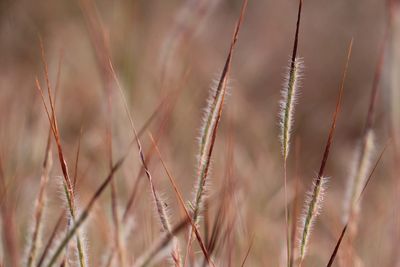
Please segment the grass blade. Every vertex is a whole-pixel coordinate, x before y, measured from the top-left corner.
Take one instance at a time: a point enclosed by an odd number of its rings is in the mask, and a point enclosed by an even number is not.
[[[291,131],[294,120],[294,105],[295,107],[297,93],[299,89],[299,81],[301,74],[301,62],[297,56],[298,50],[299,29],[300,27],[303,0],[299,0],[298,12],[297,17],[295,36],[287,81],[282,91],[283,98],[281,102],[280,120],[281,132],[280,136],[282,147],[284,178],[284,186],[285,208],[285,228],[287,260],[287,265],[289,265],[291,254],[290,250],[289,221],[288,223],[289,218],[287,198],[287,160],[289,152]]]
[[[96,201],[104,191],[113,178],[116,171],[120,168],[124,161],[133,143],[132,141],[128,146],[128,150],[124,156],[117,161],[109,173],[106,179],[102,183],[96,191],[88,203],[79,216],[74,222],[74,223],[67,233],[66,235],[57,247],[55,251],[50,258],[49,263],[45,266],[49,267],[53,266],[61,254],[63,249],[67,246],[68,243],[76,234],[81,225],[85,222],[88,217],[93,206]]]

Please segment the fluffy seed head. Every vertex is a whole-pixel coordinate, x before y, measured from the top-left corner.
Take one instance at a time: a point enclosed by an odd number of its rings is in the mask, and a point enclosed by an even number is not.
[[[319,214],[320,210],[321,210],[324,196],[325,188],[326,183],[328,179],[325,177],[319,177],[314,180],[312,189],[307,195],[303,211],[300,222],[300,226],[298,231],[299,235],[299,260],[301,261],[304,259],[306,252],[313,225],[314,225],[316,218]]]
[[[286,161],[289,152],[290,138],[291,131],[294,119],[294,111],[296,100],[300,85],[300,81],[302,73],[302,68],[303,64],[301,59],[296,58],[293,65],[291,63],[281,92],[282,96],[282,99],[280,103],[280,128],[281,132],[280,135],[282,155]]]
[[[227,92],[227,88],[228,80],[226,76],[215,85],[211,87],[204,114],[203,124],[201,128],[199,142],[199,148],[197,176],[197,183],[195,187],[195,193],[193,205],[193,218],[195,223],[198,223],[200,210],[201,210],[208,181],[207,176],[209,175],[211,167],[211,158],[210,156],[215,136],[224,102]]]

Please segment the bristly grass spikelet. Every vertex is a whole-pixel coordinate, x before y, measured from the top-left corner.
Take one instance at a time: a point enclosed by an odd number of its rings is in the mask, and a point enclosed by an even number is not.
[[[325,181],[324,174],[325,169],[333,139],[334,135],[334,131],[336,127],[336,123],[339,112],[344,88],[344,84],[347,73],[349,62],[351,55],[353,42],[353,38],[349,45],[346,63],[345,65],[341,83],[334,113],[327,141],[324,152],[319,171],[317,177],[314,182],[313,187],[311,191],[310,198],[305,204],[304,213],[302,219],[302,223],[299,229],[299,248],[298,263],[300,267],[304,259],[309,241],[312,226],[314,223],[318,214],[318,210],[321,209],[322,204],[323,190],[324,190],[323,186]]]
[[[302,62],[297,55],[300,23],[301,19],[301,15],[303,0],[299,0],[299,4],[294,42],[291,59],[290,61],[289,72],[285,80],[284,86],[282,90],[282,95],[283,99],[281,101],[280,121],[281,133],[280,137],[282,145],[282,154],[285,161],[288,157],[290,141],[290,135],[293,122],[294,107],[296,102],[296,94],[298,90],[299,86],[299,80],[301,76],[301,72]]]
[[[229,51],[223,70],[216,88],[211,90],[210,99],[208,102],[208,109],[206,110],[204,124],[201,131],[200,136],[197,177],[197,184],[195,190],[195,195],[193,203],[193,220],[196,225],[198,222],[200,213],[203,203],[207,179],[209,172],[212,154],[219,124],[222,113],[225,98],[227,89],[228,78],[229,76],[234,49],[237,43],[238,36],[247,6],[248,0],[243,0],[239,18],[236,24],[231,42]],[[193,232],[190,232],[188,241],[184,265],[185,263],[190,249]]]
[[[281,94],[283,99],[280,102],[280,111],[279,115],[280,121],[280,128],[281,132],[280,135],[282,155],[284,160],[287,160],[289,154],[290,146],[290,139],[292,131],[292,127],[294,122],[294,116],[295,106],[297,102],[297,97],[299,92],[301,79],[302,77],[303,62],[301,58],[296,57],[295,59],[291,59],[289,68],[284,83]]]
[[[42,172],[41,174],[39,192],[36,201],[35,208],[33,232],[32,233],[32,238],[29,242],[28,248],[27,263],[27,267],[33,267],[36,261],[39,247],[39,243],[42,237],[41,234],[43,215],[46,197],[46,189],[49,177],[49,174],[52,167],[53,162],[52,153],[52,131],[50,126],[48,133],[46,146],[44,158],[42,165]],[[58,64],[57,75],[54,96],[55,94],[55,103],[60,81],[61,69],[63,54],[61,54]],[[53,116],[51,120],[54,120]]]
[[[230,70],[233,53],[233,51],[236,45],[240,28],[248,1],[246,0],[243,3],[240,17],[235,29],[228,56],[222,73],[216,88],[212,88],[208,102],[208,107],[206,110],[204,124],[201,131],[198,167],[198,186],[196,196],[194,203],[194,214],[193,216],[195,223],[198,218],[198,215],[202,200],[204,191],[204,187],[207,177],[210,165],[210,162],[216,136],[217,130],[220,120],[226,94],[228,78]]]

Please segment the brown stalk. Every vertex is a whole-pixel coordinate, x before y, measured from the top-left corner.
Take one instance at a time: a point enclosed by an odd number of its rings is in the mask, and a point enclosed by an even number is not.
[[[318,203],[320,203],[320,198],[319,200],[323,180],[324,172],[333,140],[334,133],[336,126],[337,118],[339,114],[344,88],[344,84],[347,73],[349,63],[352,50],[353,39],[351,39],[348,50],[347,58],[339,90],[339,94],[337,99],[336,106],[333,116],[332,123],[330,128],[329,133],[324,152],[319,171],[312,190],[310,201],[309,201],[304,220],[304,223],[301,235],[299,257],[299,266],[301,266],[305,255],[305,250],[306,250],[311,227],[314,220],[317,215],[316,211],[318,210]]]
[[[160,199],[152,181],[152,176],[148,167],[147,163],[137,131],[134,124],[132,116],[129,110],[127,102],[121,86],[118,79],[115,71],[112,64],[111,60],[109,60],[109,64],[112,75],[113,78],[121,95],[126,113],[129,119],[130,123],[135,139],[138,150],[141,163],[150,184],[151,189],[153,197],[155,201],[157,210],[159,217],[163,230],[170,234],[171,234],[171,228],[168,216],[165,209],[164,204]],[[180,254],[178,245],[172,250],[172,257],[176,263],[177,266],[180,266]]]
[[[351,216],[346,223],[343,228],[339,237],[337,241],[334,249],[330,257],[327,267],[331,267],[335,259],[340,247],[342,241],[351,220],[352,220],[352,216],[355,214],[351,214]],[[381,152],[369,176],[365,184],[364,185],[360,195],[358,197],[357,202],[361,201],[363,195],[366,189],[372,178],[375,171],[380,162],[383,155],[389,143],[388,141],[387,143]]]
[[[188,73],[184,77],[184,82],[172,93],[163,98],[163,99],[155,110],[138,133],[138,137],[141,138],[142,134],[146,131],[150,123],[156,116],[160,112],[164,110],[162,117],[155,136],[156,144],[162,136],[169,121],[173,110],[176,104],[178,97],[182,91],[185,87],[183,86],[186,80]],[[130,195],[125,209],[123,215],[123,222],[128,218],[129,212],[132,207],[134,203],[135,198],[139,189],[140,182],[143,180],[139,178],[144,174],[144,169],[142,165],[137,175]],[[154,145],[153,144],[148,150],[145,156],[148,165],[153,155],[154,149]]]
[[[125,160],[131,148],[134,143],[133,139],[129,144],[126,153],[116,162],[106,178],[98,188],[88,203],[79,216],[74,222],[74,224],[67,233],[67,234],[55,250],[48,263],[45,267],[51,267],[55,263],[65,247],[68,243],[76,234],[81,225],[85,222],[89,215],[91,210],[93,207],[96,201],[104,191],[109,184],[113,178],[116,171],[121,167]]]
[[[165,233],[161,238],[157,240],[149,250],[141,257],[137,260],[136,264],[134,264],[134,267],[143,267],[148,265],[155,257],[156,259],[157,254],[166,247],[167,247],[171,240],[172,240],[173,236],[175,236],[181,231],[189,224],[189,220],[186,218],[176,225],[177,226],[172,227],[171,234]]]
[[[301,19],[302,8],[303,4],[303,0],[299,0],[296,27],[295,35],[289,72],[289,77],[287,93],[287,103],[284,112],[283,132],[282,136],[283,140],[283,152],[284,184],[285,206],[285,231],[286,239],[287,265],[289,265],[293,252],[289,250],[291,249],[289,230],[289,216],[287,194],[287,156],[288,158],[290,132],[289,127],[292,122],[289,118],[291,111],[292,100],[295,96],[294,87],[294,77],[297,68],[296,65],[298,49],[299,32]]]
[[[229,51],[214,97],[210,112],[205,125],[203,135],[201,136],[198,181],[198,186],[195,198],[193,216],[194,223],[197,223],[200,210],[204,197],[204,189],[208,175],[211,159],[211,157],[216,139],[217,131],[221,117],[225,98],[226,88],[232,60],[233,52],[237,42],[240,28],[243,21],[248,1],[249,0],[243,0],[239,18],[236,24]],[[184,264],[185,267],[187,259],[191,249],[191,245],[193,234],[193,229],[191,229],[188,239]]]
[[[340,87],[339,95],[337,101],[332,123],[331,128],[329,132],[328,139],[325,148],[324,152],[323,157],[318,175],[317,183],[320,183],[321,178],[323,177],[330,150],[333,141],[333,137],[336,126],[337,119],[339,112],[344,89],[344,85],[348,69],[350,59],[352,52],[353,40],[352,38],[349,46],[347,58],[346,63],[344,70]]]
[[[238,203],[232,203],[235,201],[234,197],[234,193],[236,185],[233,179],[233,173],[234,153],[232,127],[232,121],[230,116],[229,124],[229,128],[226,139],[227,139],[226,165],[223,185],[217,198],[219,199],[220,204],[217,210],[216,215],[211,230],[211,235],[207,243],[208,252],[211,254],[221,255],[218,251],[225,243],[228,261],[227,265],[231,266],[233,246],[235,243],[232,236],[232,232],[236,221],[237,220],[235,211],[231,208],[236,204],[238,208]],[[205,266],[205,261],[202,265]]]
[[[174,190],[176,196],[181,207],[184,211],[187,218],[187,219],[194,229],[195,234],[203,253],[208,263],[212,266],[215,266],[212,262],[206,247],[198,230],[195,226],[195,224],[185,204],[184,200],[180,191],[176,183],[174,178],[165,163],[160,152],[156,142],[151,134],[149,134],[150,138],[164,169]]]
[[[92,43],[95,49],[96,57],[104,77],[104,82],[107,87],[111,82],[115,82],[122,96],[123,95],[121,86],[120,86],[111,61],[111,57],[108,49],[103,28],[99,17],[96,12],[95,7],[92,1],[81,0],[80,2],[83,12],[86,16],[89,32],[91,36]],[[128,109],[125,97],[123,96],[126,111],[131,123],[132,128],[135,135],[139,151],[140,158],[142,163],[142,168],[138,177],[140,177],[145,172],[151,185],[153,196],[156,201],[161,221],[165,229],[167,228],[166,215],[162,215],[163,207],[155,190],[147,164],[146,158],[142,150],[138,134],[134,128],[132,119]],[[116,194],[115,186],[112,181],[111,187],[113,214],[116,236],[117,249],[120,255],[119,241],[118,237],[119,233],[118,226],[118,216],[116,213]],[[132,204],[138,188],[140,180],[137,177],[133,193],[129,199],[128,204],[123,216],[123,220],[127,219],[128,212]],[[112,154],[112,148],[111,141],[108,141],[109,153]],[[111,135],[111,126],[109,122],[108,131],[108,136]],[[109,96],[109,103],[108,105],[109,113],[111,113],[110,95]],[[110,167],[112,164],[112,160],[110,157]],[[110,94],[110,89],[107,92]]]
[[[44,96],[43,90],[37,78],[36,79],[36,86],[41,96],[52,130],[57,145],[59,160],[64,178],[68,190],[71,196],[72,200],[74,196],[73,193],[73,189],[71,180],[68,171],[67,163],[66,163],[63,152],[57,123],[57,118],[55,113],[55,109],[52,96],[50,82],[49,80],[48,67],[47,63],[45,59],[45,54],[42,40],[40,39],[41,57],[44,68],[46,85],[47,85],[47,91],[51,110],[49,110],[46,104]],[[74,201],[71,202],[74,203]]]
[[[42,221],[42,217],[44,205],[45,197],[45,192],[49,176],[49,173],[52,166],[51,144],[51,136],[52,132],[50,127],[48,134],[47,141],[44,158],[42,166],[42,175],[41,173],[39,192],[36,201],[34,220],[34,229],[32,234],[32,238],[29,249],[28,256],[27,265],[30,267],[34,265],[36,258],[38,247],[38,242],[40,233],[40,229]],[[58,90],[60,82],[61,68],[63,55],[62,53],[59,61],[58,66],[56,83],[55,92],[55,97],[56,97]],[[54,119],[52,116],[52,120]]]
[[[48,65],[46,61],[44,48],[42,40],[39,35],[39,40],[41,52],[41,59],[43,64],[48,97],[50,103],[51,113],[47,107],[43,91],[37,78],[35,80],[36,84],[36,88],[39,92],[51,127],[56,142],[58,153],[59,161],[63,174],[66,197],[68,202],[69,209],[71,216],[71,218],[74,222],[76,214],[75,207],[74,191],[72,182],[70,178],[68,170],[67,163],[64,156],[62,148],[60,135],[58,127],[56,114],[55,111],[55,106],[52,95],[51,91],[51,87],[49,79]],[[77,247],[79,256],[80,266],[83,267],[85,266],[85,257],[83,249],[83,245],[80,239],[79,234],[77,234]]]

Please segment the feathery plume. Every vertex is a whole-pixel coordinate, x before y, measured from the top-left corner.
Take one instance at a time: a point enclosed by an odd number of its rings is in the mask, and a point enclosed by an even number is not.
[[[51,140],[51,136],[52,132],[50,126],[48,133],[46,146],[44,159],[42,165],[42,172],[41,174],[39,192],[36,200],[35,209],[34,224],[34,228],[32,233],[32,237],[28,250],[28,254],[27,267],[33,267],[36,260],[37,255],[37,251],[41,237],[42,217],[46,198],[45,193],[49,177],[49,174],[52,167],[53,161],[51,150],[52,145]],[[56,81],[54,96],[55,94],[55,101],[56,103],[56,98],[59,87],[60,81],[61,69],[63,57],[63,53],[61,53],[58,65]],[[52,120],[54,119],[52,116]]]
[[[327,181],[327,177],[318,177],[314,180],[312,189],[307,194],[307,195],[303,211],[303,215],[301,219],[301,224],[300,228],[302,232],[299,240],[300,248],[299,252],[301,260],[303,259],[306,253],[307,246],[312,229],[315,222],[316,217],[318,216],[322,206],[324,195],[325,189],[325,185]]]
[[[204,123],[201,131],[199,155],[198,165],[199,165],[197,174],[198,176],[197,191],[195,195],[193,217],[195,222],[197,223],[198,217],[204,194],[204,188],[210,165],[211,156],[213,149],[216,136],[217,130],[222,113],[223,106],[226,94],[228,77],[230,70],[233,53],[238,38],[238,34],[240,29],[248,1],[244,0],[242,5],[241,12],[238,22],[235,29],[229,52],[224,68],[216,88],[212,88],[210,91],[210,96],[208,102],[208,108],[206,109]]]
[[[123,91],[118,79],[117,75],[113,67],[111,60],[109,60],[109,65],[111,72],[113,78],[121,95],[124,105],[125,111],[129,119],[131,127],[137,147],[138,148],[140,161],[150,184],[152,195],[163,231],[170,235],[172,235],[171,225],[170,222],[164,201],[162,201],[154,185],[153,181],[152,176],[148,167],[147,163],[138,134],[138,133],[134,124],[132,116],[127,103],[126,98]],[[176,266],[180,266],[181,257],[180,256],[180,252],[178,244],[174,238],[174,246],[171,254],[172,258],[176,265]]]
[[[205,114],[204,124],[201,131],[199,148],[199,152],[197,176],[197,182],[195,196],[193,203],[193,215],[192,217],[195,224],[198,223],[201,209],[204,201],[205,187],[210,168],[211,158],[217,133],[218,126],[220,121],[227,89],[228,78],[231,66],[231,63],[234,49],[236,45],[240,28],[243,20],[245,11],[247,6],[248,0],[244,0],[242,4],[240,15],[236,25],[230,46],[229,52],[221,75],[217,86],[215,89],[211,89],[208,103],[208,107]],[[193,233],[193,229],[191,229],[188,240],[184,265],[185,265],[190,250]]]

